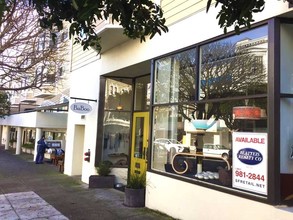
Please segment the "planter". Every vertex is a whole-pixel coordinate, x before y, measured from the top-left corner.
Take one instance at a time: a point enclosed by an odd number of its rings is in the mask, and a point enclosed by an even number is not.
[[[32,152],[33,150],[29,148],[26,148],[26,153],[31,154],[32,154]]]
[[[89,178],[89,188],[113,188],[115,183],[115,176],[113,175],[103,176],[95,175],[91,175]]]
[[[138,189],[134,189],[126,187],[125,188],[125,194],[124,201],[124,205],[130,207],[144,207],[145,205],[145,188]]]

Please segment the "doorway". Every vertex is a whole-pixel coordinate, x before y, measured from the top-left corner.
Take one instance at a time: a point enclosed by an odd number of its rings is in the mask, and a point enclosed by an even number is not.
[[[133,115],[132,137],[131,152],[131,160],[130,173],[133,174],[143,174],[146,172],[147,166],[147,156],[148,144],[149,122],[149,112],[135,112]]]

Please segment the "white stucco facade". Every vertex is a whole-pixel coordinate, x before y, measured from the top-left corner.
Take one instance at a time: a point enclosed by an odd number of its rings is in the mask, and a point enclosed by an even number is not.
[[[80,128],[80,133],[84,133],[84,144],[77,150],[74,146],[72,152],[67,151],[66,165],[71,160],[71,166],[65,166],[65,173],[69,175],[82,175],[82,181],[88,183],[88,179],[90,175],[96,174],[93,159],[89,163],[82,160],[81,155],[88,149],[90,149],[91,155],[95,155],[95,147],[98,148],[101,146],[95,146],[96,128],[99,115],[97,115],[98,107],[99,75],[114,74],[118,77],[119,73],[124,74],[128,71],[132,70],[132,66],[148,61],[154,58],[204,41],[223,34],[223,30],[218,27],[216,18],[216,10],[212,7],[208,14],[203,10],[186,19],[176,23],[169,27],[169,32],[161,36],[157,36],[147,42],[141,43],[137,40],[130,40],[107,51],[101,54],[101,59],[94,64],[92,64],[75,71],[76,77],[73,77],[72,85],[71,96],[92,99],[97,99],[97,103],[90,102],[94,110],[82,120],[79,115],[69,112],[67,132],[67,149],[76,145],[76,131]],[[259,202],[200,186],[150,172],[147,172],[146,203],[147,207],[167,214],[175,218],[182,219],[245,219],[249,218],[260,219],[291,219],[293,214],[292,208],[282,207],[276,207]],[[272,0],[267,2],[265,10],[260,15],[255,15],[256,21],[265,20],[290,10],[287,3]],[[121,169],[115,168],[112,173],[119,173],[119,179],[115,182],[120,182],[126,178],[127,173]],[[148,69],[143,70],[146,74],[151,72],[151,65]],[[128,72],[129,76],[131,77],[132,72]],[[74,101],[70,99],[70,104]]]
[[[71,110],[68,111],[67,138],[65,165],[64,173],[68,175],[82,175],[81,180],[88,184],[89,176],[96,173],[94,162],[94,158],[96,146],[97,124],[98,110],[99,80],[100,60],[89,64],[72,72],[71,83],[70,97],[74,97],[78,99],[70,98],[69,105],[70,107],[75,102],[84,102],[88,104],[92,107],[92,111],[84,115],[74,112]],[[90,162],[84,161],[84,153],[88,151],[89,149],[91,153],[91,158]],[[82,99],[88,99],[89,101]]]

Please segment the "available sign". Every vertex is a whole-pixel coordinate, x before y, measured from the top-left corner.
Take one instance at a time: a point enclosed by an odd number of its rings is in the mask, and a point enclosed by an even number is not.
[[[74,103],[70,106],[70,108],[71,110],[76,113],[82,114],[86,114],[92,111],[92,107],[89,104],[81,102],[76,102]]]
[[[233,140],[233,171],[232,175],[233,183],[233,187],[262,194],[267,195],[267,133],[259,133],[237,132],[233,132],[232,136]]]

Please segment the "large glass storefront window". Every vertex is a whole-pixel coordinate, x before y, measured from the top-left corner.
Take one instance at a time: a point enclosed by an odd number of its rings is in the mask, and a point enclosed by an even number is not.
[[[127,166],[129,162],[130,133],[130,126],[132,99],[132,80],[126,79],[106,79],[105,100],[104,122],[103,147],[103,161],[107,160],[112,162],[113,166]]]
[[[135,88],[134,107],[134,111],[149,111],[150,105],[150,75],[145,75],[147,76],[140,77],[135,79]]]
[[[281,38],[280,42],[281,52],[280,63],[281,61],[280,70],[280,88],[281,92],[280,109],[280,162],[281,184],[281,192],[282,200],[288,201],[292,197],[293,191],[292,185],[293,179],[293,117],[292,113],[293,105],[293,65],[292,65],[293,47],[292,39],[293,33],[293,24],[281,24],[280,34]]]
[[[160,59],[156,63],[155,88],[154,95],[155,93],[154,102],[156,104],[182,102],[186,101],[195,100],[195,95],[196,63],[195,65],[196,57],[196,50],[192,49],[169,57]]]
[[[196,48],[160,59],[155,61],[153,117],[152,146],[152,169],[193,180],[251,192],[263,195],[267,194],[267,89],[267,55],[268,57],[267,27],[263,26],[237,35],[204,45],[198,48],[200,57],[196,58]],[[198,62],[200,71],[197,77],[196,66]],[[261,149],[256,148],[261,145]]]

